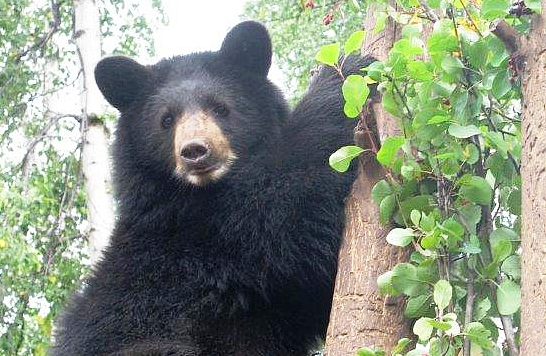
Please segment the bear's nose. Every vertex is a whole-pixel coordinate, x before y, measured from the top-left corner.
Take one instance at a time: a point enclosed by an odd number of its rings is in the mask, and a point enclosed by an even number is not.
[[[202,140],[198,139],[194,139],[186,143],[181,149],[181,156],[186,163],[192,164],[205,163],[206,159],[210,156],[211,152],[207,144]]]

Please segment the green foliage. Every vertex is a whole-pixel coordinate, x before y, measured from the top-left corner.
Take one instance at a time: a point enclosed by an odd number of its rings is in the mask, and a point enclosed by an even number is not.
[[[80,283],[81,276],[88,271],[85,196],[81,181],[80,160],[81,130],[77,97],[80,63],[73,40],[72,2],[26,1],[0,0],[0,150],[0,299],[0,348],[2,355],[46,355],[53,323],[62,306]],[[150,16],[145,19],[137,1],[105,0],[98,2],[101,12],[102,28],[108,52],[135,54],[143,49],[152,52]],[[160,12],[161,2],[156,0],[153,6]],[[63,105],[55,105],[54,101],[61,101]]]
[[[348,169],[350,164],[353,159],[361,154],[364,150],[357,146],[344,146],[339,149],[330,156],[329,161],[330,166],[334,169],[339,172],[346,172]]]
[[[516,330],[510,339],[518,339],[521,299],[519,280],[521,276],[519,238],[521,203],[520,161],[521,157],[521,93],[514,62],[503,45],[489,30],[491,21],[502,18],[524,33],[528,28],[528,17],[510,14],[510,2],[502,0],[485,0],[481,3],[466,2],[428,1],[439,17],[431,20],[426,11],[424,2],[398,1],[399,13],[386,5],[376,4],[376,10],[383,11],[401,26],[401,38],[395,42],[385,61],[371,64],[358,79],[344,78],[345,113],[350,118],[359,116],[365,101],[358,98],[360,92],[368,94],[367,84],[376,81],[381,92],[383,108],[396,118],[403,134],[387,138],[375,154],[388,175],[372,188],[372,199],[378,204],[380,223],[395,225],[386,236],[386,242],[395,246],[414,249],[411,259],[380,275],[377,282],[382,294],[407,296],[405,316],[416,319],[412,331],[432,356],[460,354],[466,342],[472,354],[499,355],[499,329],[494,321],[501,320]],[[343,62],[321,60],[341,73]],[[383,28],[384,17],[376,15],[378,32]],[[375,355],[375,350],[363,348],[356,354]],[[425,39],[422,34],[426,25],[433,29]],[[418,349],[406,351],[405,356],[419,355]],[[510,356],[509,345],[503,344],[503,353]],[[360,34],[355,34],[346,41],[352,44]],[[331,47],[321,47],[320,53]],[[404,350],[392,352],[402,355]],[[337,57],[340,46],[336,44]]]
[[[244,18],[263,22],[268,28],[274,44],[274,59],[287,79],[286,85],[294,100],[302,96],[308,86],[312,70],[317,65],[315,58],[318,45],[337,42],[345,46],[346,53],[350,53],[356,49],[361,36],[358,32],[350,38],[350,34],[360,29],[361,22],[363,17],[363,11],[360,1],[347,1],[335,2],[328,0],[314,0],[312,7],[305,7],[305,1],[283,0],[274,1],[268,0],[259,0],[246,3]],[[333,21],[327,25],[324,24],[325,17],[331,13]],[[337,55],[333,62],[337,61]]]

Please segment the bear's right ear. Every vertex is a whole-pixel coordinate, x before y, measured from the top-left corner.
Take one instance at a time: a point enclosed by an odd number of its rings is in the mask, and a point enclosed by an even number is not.
[[[252,21],[247,21],[238,24],[227,34],[223,42],[220,50],[220,54],[225,60],[250,72],[262,76],[267,76],[271,64],[272,50],[271,40],[265,27],[259,23]]]
[[[97,65],[94,72],[97,85],[107,101],[118,110],[123,111],[127,109],[136,99],[145,87],[151,74],[148,68],[129,58],[121,56],[115,56],[102,59]]]

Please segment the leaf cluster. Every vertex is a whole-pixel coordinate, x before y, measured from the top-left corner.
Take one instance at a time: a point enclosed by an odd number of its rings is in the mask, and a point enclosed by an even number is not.
[[[464,1],[397,1],[399,10],[380,3],[375,6],[383,15],[377,15],[376,31],[381,32],[388,17],[401,26],[401,36],[394,44],[385,61],[370,64],[358,78],[344,78],[345,114],[350,118],[359,117],[367,96],[367,84],[375,82],[382,95],[382,107],[397,120],[401,134],[386,139],[375,155],[387,174],[372,189],[372,197],[378,205],[380,223],[394,225],[385,238],[390,245],[412,249],[411,259],[378,276],[378,287],[383,294],[406,296],[405,316],[416,320],[412,331],[431,356],[458,355],[461,351],[484,355],[514,355],[518,342],[521,298],[520,285],[520,252],[519,243],[521,204],[521,91],[513,60],[501,41],[489,31],[491,21],[501,17],[523,32],[528,28],[528,18],[511,15],[508,1],[488,0],[479,3]],[[362,150],[354,145],[342,148],[332,155],[329,163],[336,171],[343,171]],[[339,70],[342,65],[334,59],[342,47],[337,43],[320,48],[316,59]],[[420,351],[399,349],[391,354],[408,356],[419,355]],[[362,348],[360,355],[379,355],[382,351]],[[513,342],[500,343],[504,338]],[[499,330],[499,322],[506,326]]]

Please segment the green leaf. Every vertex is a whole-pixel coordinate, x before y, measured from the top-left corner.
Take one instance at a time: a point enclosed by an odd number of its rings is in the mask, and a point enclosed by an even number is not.
[[[479,157],[479,152],[477,148],[473,143],[469,143],[469,144],[465,146],[462,153],[464,158],[468,164],[474,164],[478,161]]]
[[[445,309],[449,304],[451,300],[452,296],[452,288],[449,282],[445,280],[439,280],[434,286],[433,298],[435,303],[438,307],[441,310]]]
[[[348,76],[345,80],[342,86],[342,90],[343,96],[346,101],[344,110],[346,115],[351,118],[357,117],[360,112],[368,97],[370,91],[366,81],[363,76],[354,74]]]
[[[461,60],[455,57],[451,56],[446,56],[442,61],[441,66],[444,71],[450,75],[459,75],[464,67],[464,65]]]
[[[420,223],[419,225],[422,230],[429,232],[433,230],[436,225],[434,224],[436,224],[433,214],[427,215],[423,213],[422,212],[421,217]]]
[[[438,21],[434,25],[434,29],[432,34],[428,37],[427,44],[430,53],[439,52],[452,52],[458,49],[458,41],[452,32],[453,25],[450,19],[443,19]]]
[[[508,158],[508,145],[503,136],[500,132],[490,131],[485,134],[485,136],[488,144],[494,148],[500,153],[504,160]]]
[[[521,215],[521,190],[519,189],[514,189],[510,194],[508,200],[508,206],[511,213],[515,215]]]
[[[411,355],[414,356],[457,356],[454,346],[450,344],[450,341],[446,338],[431,338],[429,346],[429,352],[424,354],[420,352],[416,355]],[[472,355],[475,356],[477,355]]]
[[[509,80],[509,72],[506,70],[502,70],[497,73],[494,79],[492,85],[491,93],[496,99],[500,99],[512,90],[512,86]]]
[[[372,189],[372,199],[376,204],[380,204],[380,203],[384,198],[392,193],[392,192],[391,188],[389,184],[386,180],[382,179],[376,183]]]
[[[471,234],[476,234],[476,225],[481,221],[482,211],[480,206],[473,204],[466,204],[458,207],[457,208],[458,213],[461,220],[468,229]]]
[[[352,160],[360,155],[364,150],[357,146],[344,146],[339,149],[335,152],[329,157],[329,163],[332,168],[337,171],[341,173],[346,172],[348,169]]]
[[[440,225],[438,226],[443,232],[448,234],[451,237],[455,238],[456,240],[460,240],[464,234],[465,231],[463,226],[457,221],[452,217],[451,217],[446,220]]]
[[[376,61],[367,66],[367,72],[369,77],[379,83],[382,79],[382,75],[385,71],[383,63],[378,61]]]
[[[410,214],[410,219],[412,222],[414,226],[419,226],[419,224],[421,220],[421,212],[417,210],[413,209]]]
[[[451,328],[451,324],[447,322],[440,321],[433,319],[428,320],[429,324],[435,328],[440,330],[443,331],[449,330]]]
[[[345,55],[348,55],[354,52],[359,52],[365,35],[365,31],[361,30],[360,30],[353,32],[346,41],[344,45],[344,51]]]
[[[392,271],[393,273],[391,281],[393,286],[396,290],[401,292],[409,296],[415,296],[424,293],[428,291],[427,285],[418,279],[416,267],[411,264],[407,263],[398,263]]]
[[[447,335],[452,336],[456,336],[460,334],[461,330],[460,331],[460,326],[457,321],[457,318],[455,313],[449,313],[444,316],[443,321],[451,326],[446,330],[445,330]]]
[[[341,49],[340,43],[333,43],[335,44],[330,44],[322,46],[319,50],[315,57],[316,60],[327,65],[332,66],[338,63],[340,53]]]
[[[433,74],[429,71],[425,63],[420,61],[412,61],[414,62],[410,62],[407,64],[408,74],[409,74],[411,78],[421,81],[429,81],[433,79],[434,78]]]
[[[540,0],[526,0],[525,3],[526,6],[534,12],[538,14],[541,14],[542,10],[542,1]]]
[[[349,3],[352,7],[352,9],[356,12],[358,12],[360,9],[360,5],[358,0],[350,0]]]
[[[471,202],[482,205],[489,205],[491,202],[493,192],[491,187],[487,181],[483,178],[478,176],[467,176],[462,177],[459,181],[461,185],[459,190],[459,194],[465,199]]]
[[[518,311],[521,305],[521,293],[520,286],[512,280],[504,280],[497,288],[496,299],[497,297],[497,304],[498,310],[501,315],[510,315]]]
[[[361,111],[361,108],[356,107],[356,106],[349,102],[345,102],[343,110],[345,115],[349,118],[353,119],[354,118],[358,117]]]
[[[395,156],[399,149],[405,142],[405,138],[402,136],[391,136],[393,137],[388,137],[382,145],[377,154],[377,159],[380,164],[387,167],[391,167],[394,160]]]
[[[356,353],[356,356],[377,356],[376,351],[368,347],[363,347],[359,349],[358,349]]]
[[[465,333],[471,341],[486,349],[489,349],[494,346],[494,344],[490,337],[492,333],[484,327],[480,322],[470,322],[465,329]]]
[[[462,248],[461,246],[460,251],[461,252],[468,254],[478,254],[482,252],[479,240],[475,234],[471,234],[473,235],[470,235],[469,241],[464,243]]]
[[[400,354],[403,353],[404,349],[411,343],[411,340],[408,338],[401,338],[397,343],[397,345],[391,350],[391,354],[394,355]]]
[[[481,132],[475,125],[461,126],[455,124],[451,124],[448,129],[448,133],[452,136],[456,137],[457,138],[467,138],[472,136],[481,134]]]
[[[429,295],[422,294],[408,298],[405,309],[404,314],[407,318],[417,318],[427,314],[426,313],[431,309],[431,301]]]
[[[418,336],[419,340],[425,343],[429,340],[431,336],[433,331],[432,325],[428,322],[433,319],[431,319],[426,317],[422,317],[416,321],[413,327],[413,333]]]
[[[430,124],[439,124],[447,122],[448,122],[452,119],[449,116],[437,115],[429,119],[427,123]]]
[[[384,225],[385,224],[390,220],[394,212],[396,205],[396,199],[394,195],[387,195],[381,202],[379,208],[379,217],[380,223]]]
[[[521,278],[521,259],[519,255],[511,255],[504,260],[501,266],[501,271],[507,275],[512,277],[513,279],[518,280]]]
[[[508,0],[484,0],[481,7],[482,15],[486,20],[493,20],[497,18],[501,18],[505,17],[508,13],[510,8],[511,2]]]
[[[374,33],[377,34],[384,30],[386,26],[387,18],[388,20],[388,15],[385,11],[381,11],[376,14],[376,20],[374,28]]]
[[[396,117],[402,117],[403,113],[398,104],[393,94],[392,93],[387,91],[387,92],[383,93],[382,98],[382,105],[385,110]]]
[[[489,238],[490,240],[492,257],[495,262],[499,263],[505,260],[512,252],[512,244],[511,240],[517,240],[517,236],[512,230],[505,228],[500,228],[492,231]]]
[[[395,272],[391,271],[387,271],[377,277],[377,284],[381,295],[388,295],[395,296],[399,294],[400,294],[400,292],[396,290],[392,282],[392,278]]]
[[[414,231],[410,228],[406,228],[404,229],[400,228],[396,228],[387,233],[386,239],[388,243],[395,246],[404,247],[408,245],[412,242],[414,237],[416,236]]]
[[[422,44],[420,39],[416,38],[402,38],[394,43],[392,50],[392,52],[403,54],[405,56],[410,57],[416,55],[423,54],[423,49]]]
[[[478,321],[483,319],[491,308],[492,307],[491,302],[488,297],[485,297],[481,299],[476,301],[474,311],[474,320]]]
[[[400,213],[406,220],[409,219],[412,210],[418,210],[422,212],[427,213],[432,210],[431,204],[433,200],[433,196],[429,195],[417,195],[409,198],[400,202]]]
[[[439,96],[444,97],[448,97],[453,93],[456,88],[456,84],[450,83],[443,81],[439,80],[441,81],[434,81],[433,84],[433,92]]]
[[[408,181],[414,180],[416,175],[416,167],[418,170],[418,166],[415,162],[412,162],[416,164],[412,165],[403,165],[402,164],[400,173],[405,180]]]

